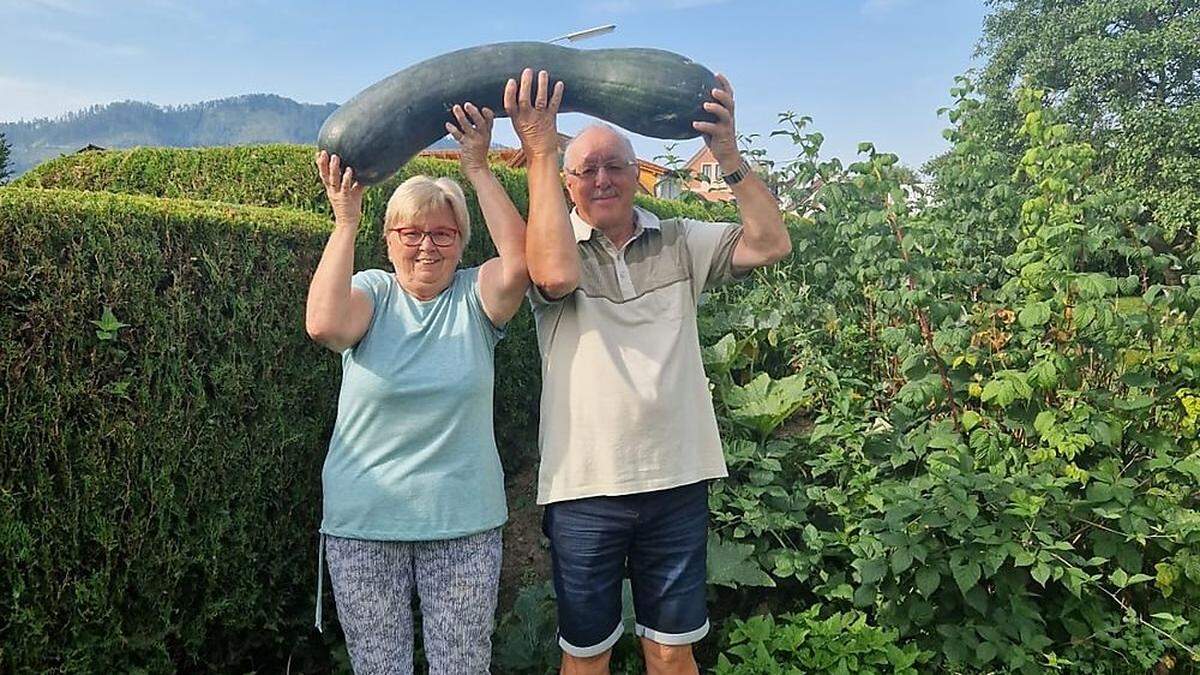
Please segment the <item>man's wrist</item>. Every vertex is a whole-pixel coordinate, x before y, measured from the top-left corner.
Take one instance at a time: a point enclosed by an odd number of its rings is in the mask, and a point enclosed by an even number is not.
[[[526,153],[530,161],[546,161],[551,160],[557,163],[558,159],[558,150],[556,146],[553,148],[532,148],[526,149]]]
[[[736,152],[716,157],[719,168],[723,174],[729,174],[741,168],[743,164],[743,158],[739,152]]]

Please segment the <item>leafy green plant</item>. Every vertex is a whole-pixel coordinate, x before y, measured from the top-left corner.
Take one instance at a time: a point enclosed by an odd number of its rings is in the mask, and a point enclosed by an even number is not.
[[[510,673],[535,673],[543,675],[557,671],[561,655],[557,639],[555,596],[552,584],[548,581],[527,586],[520,590],[512,609],[499,621],[493,640],[493,666],[501,672]]]
[[[770,615],[752,617],[745,620],[735,619],[729,628],[727,641],[714,672],[718,675],[776,675],[810,673],[829,673],[835,675],[916,675],[922,671],[920,665],[928,662],[932,654],[921,650],[915,644],[901,644],[897,631],[871,626],[861,612],[834,613],[824,618],[820,616],[820,607],[812,607],[802,612],[786,614],[777,620]]]

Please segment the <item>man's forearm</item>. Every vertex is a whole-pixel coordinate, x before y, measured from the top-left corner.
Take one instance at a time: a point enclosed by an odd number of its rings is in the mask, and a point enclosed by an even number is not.
[[[571,226],[559,175],[557,154],[530,154],[528,173],[530,204],[526,240],[527,263],[532,281],[553,297],[559,297],[572,291],[578,284],[580,265],[578,250]]]
[[[747,173],[742,179],[729,187],[736,200],[743,228],[742,241],[755,255],[754,266],[772,263],[787,256],[791,250],[791,243],[777,199],[762,180],[747,164]],[[717,159],[724,175],[731,173],[743,166],[744,159],[739,154]]]

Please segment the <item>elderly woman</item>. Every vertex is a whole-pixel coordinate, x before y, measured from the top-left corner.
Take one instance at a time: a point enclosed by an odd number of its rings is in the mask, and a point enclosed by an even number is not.
[[[320,153],[316,162],[337,222],[312,280],[307,301],[306,328],[312,339],[341,354],[343,371],[337,416],[323,472],[322,543],[352,664],[356,673],[412,673],[413,665],[412,593],[415,587],[422,611],[425,653],[433,673],[487,673],[501,559],[501,528],[507,518],[502,471],[493,434],[493,351],[505,324],[518,309],[528,284],[524,255],[524,222],[486,162],[494,114],[469,103],[453,108],[459,126],[446,125],[462,146],[461,167],[474,189],[498,255],[474,268],[458,268],[472,231],[462,189],[452,179],[414,176],[399,186],[389,200],[385,218],[386,248],[395,272],[373,269],[353,274],[354,243],[361,216],[362,188],[338,157]]]

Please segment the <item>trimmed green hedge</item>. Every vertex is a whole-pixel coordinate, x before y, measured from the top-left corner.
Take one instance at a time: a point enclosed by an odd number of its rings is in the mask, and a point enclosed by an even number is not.
[[[142,148],[81,153],[65,156],[40,165],[17,180],[16,186],[112,192],[211,200],[267,207],[285,206],[331,215],[313,163],[315,147],[298,145],[261,145],[207,148]],[[468,194],[473,222],[483,222],[470,187],[454,161],[419,157],[402,167],[395,177],[369,189],[364,199],[364,211],[374,233],[378,232],[388,197],[398,184],[412,175],[450,176],[460,182]],[[662,217],[686,217],[702,220],[735,221],[738,212],[731,204],[671,201],[638,194],[636,203]],[[522,214],[527,216],[528,196],[525,171],[494,165],[493,170]]]
[[[303,326],[305,292],[330,228],[323,218],[299,211],[108,194],[5,188],[0,190],[0,368],[3,372],[0,483],[0,672],[103,672],[208,670],[244,672],[265,665],[252,660],[267,657],[276,667],[311,626],[321,469],[337,396],[338,360],[306,338]]]
[[[329,218],[331,213],[313,163],[315,147],[297,145],[262,145],[212,148],[145,148],[92,152],[64,156],[36,167],[17,182],[18,186],[124,193],[209,200],[268,207],[288,207],[311,211]],[[536,457],[540,367],[532,316],[526,304],[510,323],[496,354],[496,432],[505,466],[512,470]],[[464,265],[477,265],[496,253],[487,235],[473,190],[455,161],[418,157],[404,166],[394,177],[368,189],[364,197],[364,225],[360,234],[356,269],[378,267],[391,270],[381,238],[381,228],[387,200],[400,182],[415,174],[452,177],[464,187],[475,232],[464,258]],[[638,194],[637,204],[661,216],[725,221],[737,219],[736,209],[727,204],[705,204],[663,200]],[[525,172],[502,166],[492,168],[521,213],[527,216],[528,194]]]

